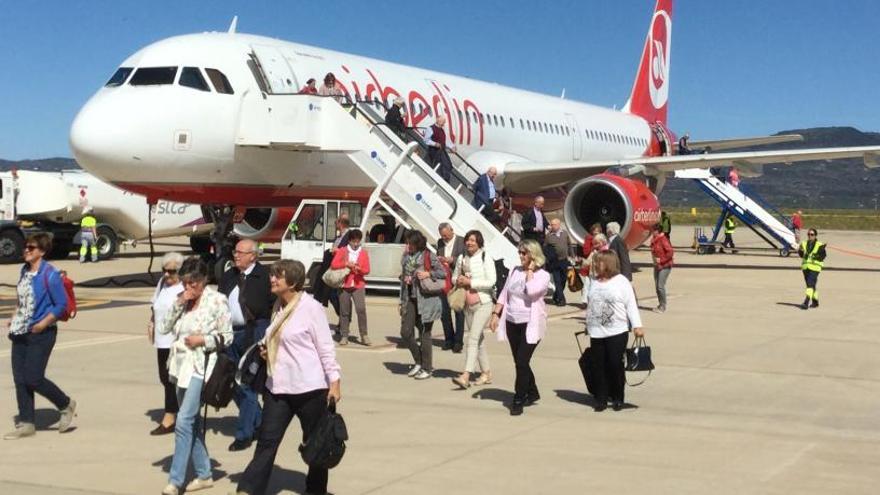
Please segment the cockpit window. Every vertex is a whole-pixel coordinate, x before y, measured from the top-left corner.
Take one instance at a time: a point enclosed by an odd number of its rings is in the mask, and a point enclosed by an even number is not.
[[[198,68],[192,67],[184,67],[181,72],[179,83],[182,86],[193,88],[202,91],[209,92],[210,88]]]
[[[133,86],[160,85],[173,84],[175,76],[177,71],[177,67],[142,67],[137,69],[131,79],[129,84]]]
[[[234,94],[234,91],[226,76],[223,73],[216,69],[207,68],[205,70],[215,89],[218,93],[229,94]]]
[[[121,67],[117,69],[117,70],[105,85],[107,87],[114,87],[122,85],[126,80],[129,76],[133,70],[133,68],[127,67]]]

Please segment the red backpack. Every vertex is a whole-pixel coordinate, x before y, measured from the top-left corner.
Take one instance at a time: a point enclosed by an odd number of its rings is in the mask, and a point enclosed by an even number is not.
[[[77,303],[74,288],[74,282],[66,276],[66,273],[51,267],[59,273],[66,295],[67,303],[65,309],[59,317],[59,321],[67,321],[70,319],[75,317],[77,313]],[[47,293],[51,299],[51,293],[49,289],[49,269],[44,272],[44,280],[47,292]]]

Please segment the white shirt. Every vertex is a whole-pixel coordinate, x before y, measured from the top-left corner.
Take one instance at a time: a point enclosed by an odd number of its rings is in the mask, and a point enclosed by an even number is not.
[[[602,338],[614,336],[629,331],[630,325],[634,328],[640,328],[642,325],[633,288],[630,282],[623,275],[619,274],[608,280],[595,280],[590,284],[586,320],[587,329],[591,338]]]
[[[543,232],[545,227],[544,224],[544,217],[542,211],[535,207],[533,207],[534,212],[535,216],[535,232]]]
[[[350,244],[347,249],[348,249],[348,261],[352,263],[357,263],[359,255],[361,251],[361,247],[359,245],[358,249],[354,249]]]
[[[243,311],[239,303],[239,288],[237,284],[230,293],[228,297],[228,303],[231,315],[231,321],[233,326],[244,326],[246,322]],[[253,262],[244,272],[246,278],[252,272],[255,266]]]
[[[447,243],[444,246],[444,251],[443,256],[448,258],[452,257],[452,254],[455,242],[455,237],[454,237],[448,241],[444,241]]]
[[[173,332],[165,333],[161,332],[168,312],[174,304],[178,296],[184,289],[183,285],[179,280],[177,284],[170,286],[164,286],[164,280],[160,280],[152,299],[152,304],[154,324],[154,347],[162,349],[169,349],[176,339],[176,337]]]

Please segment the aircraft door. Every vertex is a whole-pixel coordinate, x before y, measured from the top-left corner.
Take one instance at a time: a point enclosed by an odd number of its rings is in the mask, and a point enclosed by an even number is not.
[[[576,120],[572,114],[566,114],[564,119],[566,124],[570,130],[572,141],[572,160],[580,160],[582,156],[582,134]]]
[[[251,45],[252,49],[265,81],[268,86],[268,92],[272,94],[293,94],[297,93],[299,89],[299,85],[288,62],[281,51],[275,47],[264,45]]]
[[[282,239],[282,259],[294,259],[303,263],[307,270],[315,263],[322,263],[325,248],[327,219],[325,201],[303,201],[292,219],[287,231]]]

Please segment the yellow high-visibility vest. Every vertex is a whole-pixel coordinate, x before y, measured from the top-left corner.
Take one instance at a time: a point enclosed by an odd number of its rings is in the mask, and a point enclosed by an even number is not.
[[[801,250],[805,253],[802,262],[802,270],[809,270],[817,272],[821,272],[824,266],[824,261],[820,261],[814,258],[816,255],[825,244],[819,241],[816,241],[811,252],[807,252],[807,247],[808,241],[803,241],[801,244]]]
[[[88,216],[83,217],[81,221],[81,228],[88,229],[95,228],[97,224],[97,221],[95,217],[91,215],[86,215]]]
[[[725,234],[732,234],[735,230],[736,226],[734,221],[732,217],[727,217],[725,220]]]

